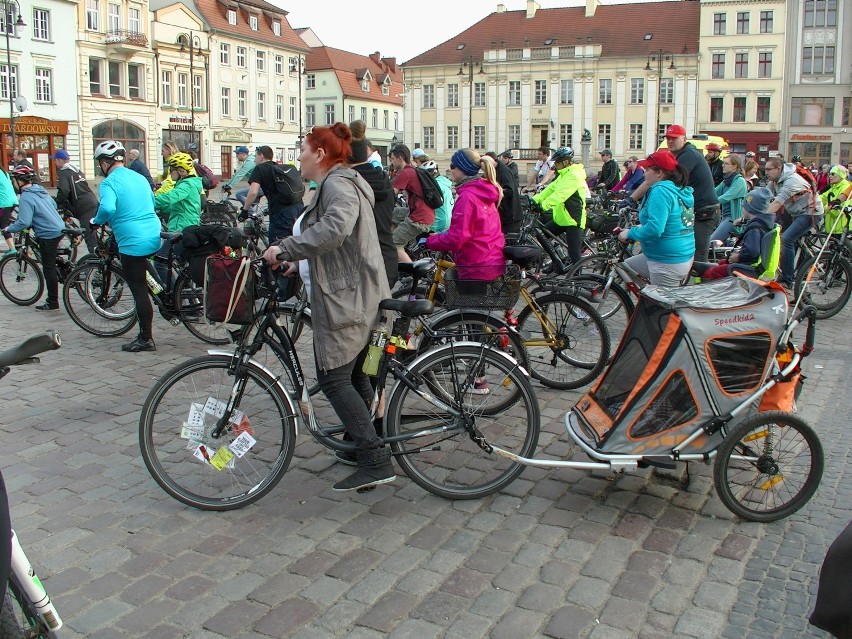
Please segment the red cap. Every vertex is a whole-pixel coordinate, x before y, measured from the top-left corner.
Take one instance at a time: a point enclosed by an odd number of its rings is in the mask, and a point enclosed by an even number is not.
[[[665,137],[675,137],[686,136],[686,131],[684,127],[680,125],[675,124],[668,127],[666,131]]]
[[[704,147],[708,150],[712,151],[716,151],[718,152],[722,151],[722,148],[718,143],[712,142],[708,144]]]
[[[653,153],[643,160],[638,161],[637,165],[643,168],[650,166],[655,166],[666,171],[673,171],[678,165],[677,160],[673,154],[667,150],[660,150]]]

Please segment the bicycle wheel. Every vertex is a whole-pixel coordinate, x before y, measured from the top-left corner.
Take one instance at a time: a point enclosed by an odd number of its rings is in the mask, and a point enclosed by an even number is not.
[[[44,622],[24,592],[15,574],[10,572],[7,584],[7,592],[0,611],[0,638],[5,639],[56,639],[56,635]]]
[[[530,375],[545,385],[556,389],[576,389],[593,381],[603,370],[609,358],[610,346],[610,336],[605,322],[593,307],[579,297],[560,292],[555,292],[534,297],[535,309],[528,305],[519,316],[519,331],[524,338]]]
[[[581,274],[592,274],[605,275],[609,267],[608,260],[612,257],[606,253],[587,255],[571,265],[564,276],[569,279]]]
[[[805,298],[805,303],[813,305],[817,310],[817,319],[827,319],[839,313],[845,306],[852,294],[852,267],[842,254],[826,251],[821,258],[808,282],[808,277],[813,266],[815,258],[808,259],[797,270],[794,290],[797,299],[807,280],[807,292],[811,296]]]
[[[269,492],[286,472],[294,450],[296,434],[296,410],[289,398],[280,391],[272,377],[252,364],[246,365],[239,380],[229,370],[233,358],[228,355],[207,355],[184,362],[168,371],[151,390],[142,408],[139,425],[139,441],[144,462],[155,481],[171,496],[187,505],[204,510],[231,510],[253,503]],[[235,414],[220,438],[214,438],[212,433],[217,421],[216,412],[222,413],[236,385],[242,386],[236,394]]]
[[[714,468],[714,480],[717,493],[726,507],[742,519],[760,522],[770,522],[790,515],[806,504],[816,491],[822,475],[824,462],[821,443],[812,428],[800,417],[780,411],[756,413],[733,429],[718,448]]]
[[[129,331],[137,321],[133,297],[120,269],[111,263],[100,261],[79,263],[68,276],[63,285],[63,303],[72,320],[85,331],[101,337],[111,337],[123,335]]]
[[[5,256],[0,261],[0,289],[9,300],[18,305],[25,306],[34,304],[42,296],[45,286],[44,278],[38,263],[33,258],[21,253]]]
[[[400,466],[413,481],[431,493],[450,499],[476,499],[501,490],[522,473],[526,466],[494,453],[487,453],[473,441],[471,428],[475,428],[489,444],[524,457],[531,457],[537,445],[540,429],[540,411],[534,391],[527,377],[515,361],[484,346],[447,344],[429,352],[414,362],[403,381],[398,381],[391,390],[384,422],[389,437],[408,438],[390,444]],[[490,407],[508,394],[518,395],[517,399],[504,411],[495,411]],[[450,399],[448,403],[462,414],[457,418],[436,404],[430,396]],[[477,378],[489,381],[486,394],[475,394]]]
[[[616,282],[612,282],[607,288],[605,277],[593,274],[580,274],[567,281],[565,285],[578,287],[583,291],[583,295],[588,297],[590,302],[605,321],[610,337],[610,354],[613,355],[626,329],[635,308],[633,301],[629,293]]]
[[[187,275],[183,274],[177,278],[173,292],[172,307],[185,327],[194,335],[208,344],[222,345],[230,343],[231,339],[226,325],[219,323],[208,323],[204,315],[204,305],[203,288],[197,285]]]

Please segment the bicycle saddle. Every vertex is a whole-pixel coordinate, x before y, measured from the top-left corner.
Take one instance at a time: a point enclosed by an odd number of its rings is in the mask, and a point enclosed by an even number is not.
[[[435,268],[436,264],[434,258],[424,258],[411,263],[398,263],[398,270],[400,274],[411,275],[419,279],[423,278],[431,272]]]
[[[68,237],[72,238],[81,236],[84,233],[83,229],[75,228],[62,228],[62,234]]]
[[[379,308],[383,310],[388,310],[397,312],[406,317],[415,317],[424,315],[428,315],[434,312],[434,306],[432,302],[428,300],[408,300],[384,299],[379,303]]]
[[[504,257],[510,260],[514,263],[524,268],[528,267],[538,261],[541,257],[543,252],[541,248],[535,246],[525,245],[520,245],[516,246],[505,246],[503,250]]]
[[[160,235],[161,239],[167,240],[172,243],[180,241],[182,237],[182,233],[178,232],[161,232]]]

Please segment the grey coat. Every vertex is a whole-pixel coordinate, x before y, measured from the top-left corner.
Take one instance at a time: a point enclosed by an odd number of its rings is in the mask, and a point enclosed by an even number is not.
[[[370,332],[378,319],[378,305],[381,300],[390,297],[372,209],[374,198],[372,188],[355,170],[337,164],[318,185],[313,201],[305,209],[299,237],[287,237],[277,245],[283,250],[282,258],[288,261],[307,259],[310,267],[312,328],[318,369],[328,370],[340,367],[354,360],[367,344]]]

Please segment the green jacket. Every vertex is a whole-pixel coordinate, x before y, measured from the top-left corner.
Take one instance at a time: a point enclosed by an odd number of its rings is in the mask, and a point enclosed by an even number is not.
[[[557,172],[557,177],[548,184],[544,190],[533,196],[532,200],[540,205],[543,210],[552,212],[554,222],[561,226],[573,226],[586,227],[586,173],[582,163],[573,163]]]
[[[172,189],[164,193],[155,195],[155,208],[168,214],[168,232],[181,232],[188,226],[200,224],[202,186],[201,179],[195,176],[190,176],[177,181]]]

